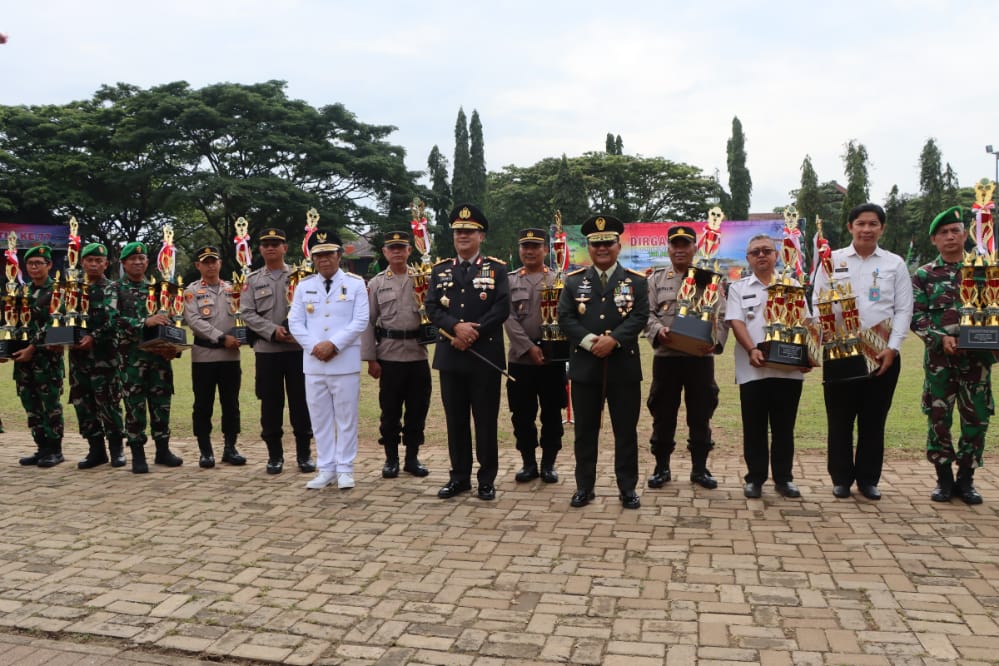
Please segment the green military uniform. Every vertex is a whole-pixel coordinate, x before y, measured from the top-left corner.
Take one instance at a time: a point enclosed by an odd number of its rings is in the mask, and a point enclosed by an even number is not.
[[[125,411],[125,429],[127,441],[133,456],[132,470],[136,473],[148,472],[144,451],[146,441],[147,411],[151,433],[156,446],[155,463],[170,466],[179,466],[183,461],[169,450],[171,400],[174,389],[171,362],[163,357],[140,348],[147,316],[146,301],[150,282],[146,279],[134,281],[125,276],[118,285],[119,342],[119,356]],[[121,257],[123,261],[136,252],[146,253],[142,243],[130,243],[123,248]]]
[[[70,367],[70,402],[76,410],[81,435],[87,440],[90,447],[87,457],[78,465],[82,470],[108,462],[109,458],[104,449],[105,438],[108,444],[112,466],[119,467],[127,463],[123,454],[123,439],[124,427],[121,406],[121,382],[118,371],[117,340],[117,286],[104,276],[95,281],[87,283],[89,306],[87,310],[88,335],[93,338],[93,346],[87,350],[71,348],[69,353]],[[81,259],[91,256],[107,257],[106,246],[93,242],[83,248]]]
[[[42,285],[28,284],[28,304],[32,313],[27,329],[29,341],[36,348],[30,362],[15,362],[13,373],[18,396],[26,413],[28,425],[38,449],[37,454],[20,459],[21,464],[50,467],[63,462],[62,445],[64,426],[61,398],[63,390],[64,375],[63,350],[62,346],[42,347],[50,315],[49,311],[54,281],[48,277]],[[47,246],[36,246],[25,252],[25,261],[35,257],[41,257],[51,262],[51,249]]]

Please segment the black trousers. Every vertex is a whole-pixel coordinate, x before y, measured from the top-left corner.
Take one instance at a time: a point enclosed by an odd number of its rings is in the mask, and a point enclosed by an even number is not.
[[[474,417],[475,437],[475,456],[479,466],[477,477],[479,485],[493,485],[498,471],[498,420],[501,383],[499,373],[474,359],[469,359],[469,370],[462,372],[440,370],[440,389],[448,433],[448,446],[451,464],[450,479],[458,483],[470,482],[472,467],[472,444],[471,421]]]
[[[575,422],[574,426],[575,438],[574,450],[576,462],[575,476],[578,489],[584,490],[593,489],[596,481],[596,467],[598,456],[598,440],[604,400],[606,401],[614,436],[616,481],[620,492],[634,491],[638,480],[638,448],[637,427],[641,406],[641,382],[612,383],[606,387],[606,397],[601,384],[572,381],[571,393]]]
[[[276,459],[283,459],[283,449],[282,445],[285,398],[287,394],[291,426],[295,437],[298,459],[306,460],[311,457],[312,428],[306,400],[302,356],[302,350],[256,354],[256,394],[261,403],[261,436],[268,448],[269,455]]]
[[[714,376],[714,356],[699,357],[687,356],[665,357],[656,355],[653,362],[653,377],[649,395],[646,404],[652,416],[653,425],[650,439],[651,451],[657,461],[667,458],[675,451],[675,436],[682,392],[685,406],[690,448],[706,452],[712,447],[710,421],[718,404],[719,389]]]
[[[900,373],[901,358],[899,356],[884,375],[853,381],[825,384],[823,388],[826,408],[828,433],[827,441],[828,461],[828,471],[834,485],[850,485],[855,481],[860,485],[878,485],[882,473],[884,453],[884,428]],[[854,422],[858,428],[855,457],[853,437]]]
[[[507,395],[517,450],[529,460],[535,456],[535,451],[540,443],[543,463],[553,464],[558,452],[562,447],[563,428],[561,411],[567,404],[565,363],[559,363],[538,366],[510,362],[508,371],[516,381],[506,381]],[[536,422],[539,406],[541,415],[540,442]]]
[[[380,436],[379,443],[387,447],[386,452],[394,451],[397,456],[400,437],[407,450],[407,455],[414,455],[423,442],[426,419],[429,408],[431,392],[431,380],[429,363],[425,360],[404,362],[392,361],[379,361],[382,371],[379,383],[380,427]]]
[[[194,401],[193,408],[193,433],[199,440],[210,437],[212,430],[212,421],[216,391],[217,391],[221,408],[221,430],[226,438],[235,438],[240,431],[240,419],[239,396],[241,380],[241,370],[239,361],[224,361],[220,362],[192,363],[192,380]]]
[[[765,378],[740,385],[741,414],[743,423],[743,438],[744,456],[748,470],[744,481],[762,484],[768,479],[768,465],[775,483],[785,483],[793,480],[792,469],[794,450],[794,431],[803,382],[797,379]],[[773,443],[768,448],[768,426]]]

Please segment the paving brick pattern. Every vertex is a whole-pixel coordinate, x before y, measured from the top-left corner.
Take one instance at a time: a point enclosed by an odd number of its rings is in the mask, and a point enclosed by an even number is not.
[[[668,664],[999,664],[999,483],[990,468],[981,470],[976,481],[987,502],[977,507],[929,502],[933,471],[923,459],[893,459],[886,465],[881,502],[832,498],[821,452],[800,454],[794,471],[803,499],[781,499],[768,484],[760,501],[742,498],[742,460],[735,449],[719,450],[710,463],[722,486],[711,492],[687,483],[688,461],[677,455],[674,481],[661,490],[640,489],[642,509],[623,511],[616,497],[609,452],[602,452],[596,502],[581,510],[571,509],[571,447],[562,453],[560,484],[514,484],[519,458],[511,446],[502,451],[497,501],[484,503],[469,493],[449,502],[436,499],[436,490],[446,479],[446,447],[430,446],[422,457],[432,476],[381,480],[381,450],[362,443],[354,490],[307,491],[296,468],[276,477],[264,474],[262,444],[241,446],[252,462],[245,468],[197,469],[194,442],[179,442],[175,448],[188,460],[182,468],[137,476],[124,469],[75,470],[85,445],[68,439],[67,463],[50,470],[17,467],[16,458],[31,448],[25,433],[5,433],[0,468],[0,658],[3,664],[261,662],[296,664]],[[642,452],[642,473],[651,471],[647,451]]]

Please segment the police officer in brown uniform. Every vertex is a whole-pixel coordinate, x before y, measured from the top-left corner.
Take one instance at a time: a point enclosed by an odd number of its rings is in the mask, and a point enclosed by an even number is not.
[[[399,450],[400,438],[406,449],[403,471],[422,478],[430,473],[418,460],[419,447],[424,443],[424,432],[431,394],[431,380],[427,349],[419,343],[421,318],[412,280],[408,273],[407,260],[411,252],[410,234],[403,230],[385,233],[382,251],[389,264],[388,269],[377,274],[368,283],[369,325],[362,337],[362,359],[368,362],[368,375],[379,380],[380,430],[379,442],[384,447],[386,460],[382,470],[382,478],[396,478],[399,473]]]
[[[547,254],[546,235],[542,229],[528,228],[519,233],[518,245],[522,267],[509,273],[511,312],[504,325],[509,343],[508,370],[514,381],[507,381],[507,394],[516,444],[523,460],[523,468],[515,474],[516,481],[523,483],[539,477],[546,483],[554,483],[559,480],[553,464],[562,445],[563,428],[560,411],[567,405],[565,362],[547,364],[540,345],[542,320],[541,305],[542,290],[554,286],[555,274],[543,263]],[[542,450],[540,473],[536,454],[539,443],[538,430],[535,422],[539,407],[541,414],[540,446]]]
[[[298,466],[303,473],[314,472],[316,468],[311,456],[312,427],[306,400],[302,349],[288,330],[289,297],[288,290],[292,268],[283,261],[288,248],[285,231],[277,228],[266,228],[258,237],[260,253],[266,264],[250,274],[241,299],[241,316],[252,334],[251,338],[256,361],[256,394],[261,403],[261,436],[268,449],[267,474],[282,473],[284,461],[282,436],[286,392],[291,425],[295,439]]]
[[[719,389],[714,378],[714,355],[722,352],[728,329],[724,322],[724,293],[719,290],[714,331],[717,344],[705,343],[699,355],[671,348],[671,328],[678,310],[677,298],[696,251],[696,235],[692,227],[680,225],[671,228],[667,234],[668,250],[672,265],[655,270],[648,280],[650,311],[645,334],[654,348],[653,377],[647,404],[653,420],[653,430],[650,440],[651,450],[656,462],[655,468],[647,483],[650,488],[659,488],[671,480],[670,459],[676,445],[674,437],[682,392],[684,399],[689,437],[687,447],[691,454],[690,481],[710,490],[718,486],[706,465],[708,455],[713,446],[709,422],[718,404]],[[699,284],[692,299],[695,303],[700,301],[704,291],[704,284]]]
[[[235,317],[230,311],[231,285],[219,278],[221,263],[218,248],[207,245],[197,249],[195,266],[201,275],[201,279],[190,284],[185,290],[184,320],[193,332],[192,363],[192,382],[194,398],[193,415],[193,431],[197,439],[200,452],[199,467],[214,468],[215,461],[211,440],[212,421],[215,393],[218,392],[221,409],[221,427],[224,439],[222,461],[234,465],[245,465],[246,459],[236,450],[236,442],[240,429],[239,392],[241,381],[239,342],[231,333]]]

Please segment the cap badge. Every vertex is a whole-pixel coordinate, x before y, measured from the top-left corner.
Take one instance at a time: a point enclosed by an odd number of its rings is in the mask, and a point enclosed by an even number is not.
[[[468,207],[463,207],[459,212],[459,218],[465,220],[470,219],[472,214],[471,211]]]
[[[596,228],[600,231],[602,231],[605,229],[606,223],[605,219],[602,217],[598,217],[595,221]]]
[[[318,242],[320,243],[324,243],[326,242],[327,234],[324,232],[320,232],[316,234]]]

